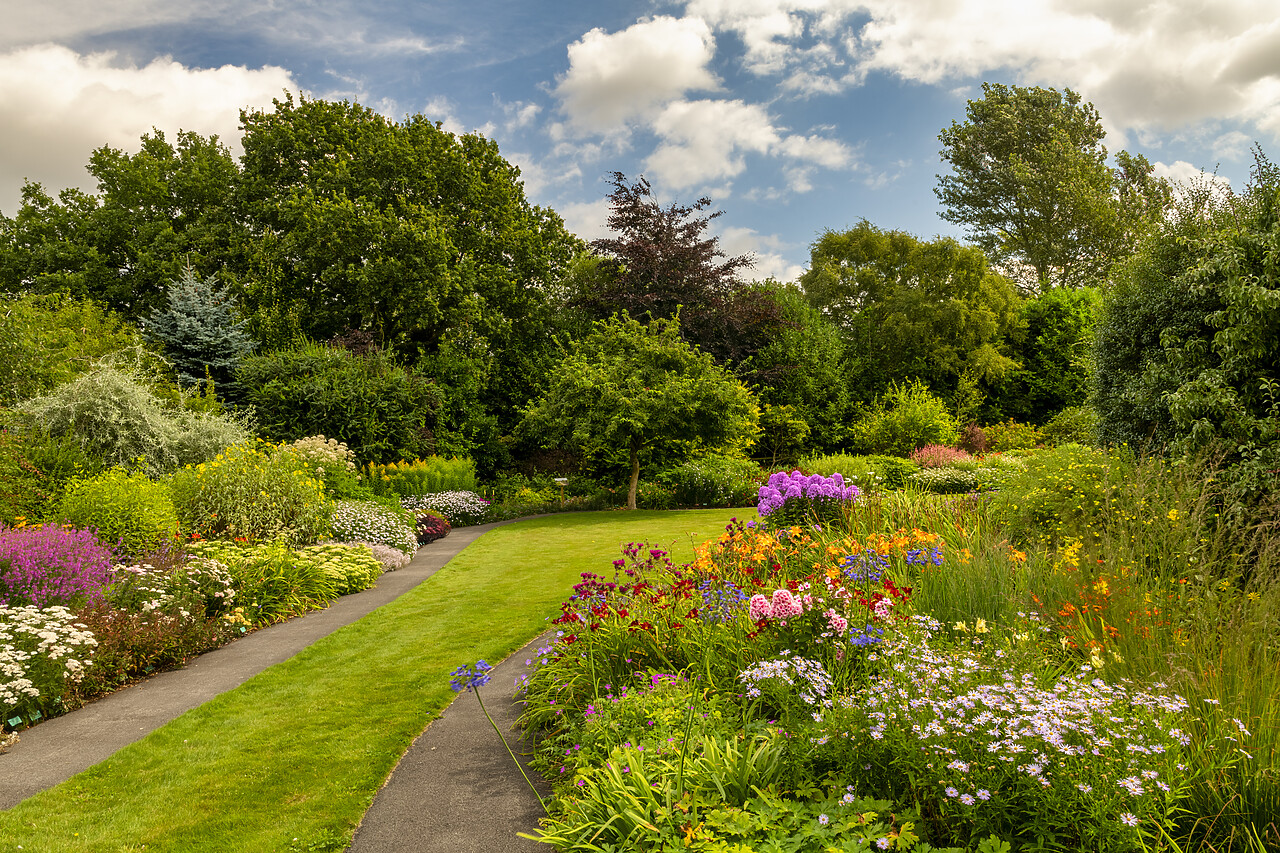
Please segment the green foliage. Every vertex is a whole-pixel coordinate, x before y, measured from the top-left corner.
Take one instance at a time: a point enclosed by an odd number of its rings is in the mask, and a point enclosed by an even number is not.
[[[368,547],[335,543],[311,545],[294,551],[299,563],[317,567],[321,573],[335,582],[337,595],[344,595],[362,591],[375,585],[384,570],[383,564],[376,559]]]
[[[982,428],[991,451],[1002,452],[1017,450],[1028,450],[1034,448],[1044,442],[1041,430],[1032,424],[1018,422],[1011,419],[1005,422],[988,425]]]
[[[704,457],[687,461],[660,473],[656,479],[658,483],[673,492],[675,506],[683,507],[741,507],[755,505],[759,488],[764,480],[764,473],[756,463],[749,460],[717,455],[709,455]]]
[[[1111,443],[1170,445],[1186,453],[1214,447],[1235,469],[1227,474],[1237,498],[1252,505],[1276,489],[1280,462],[1280,400],[1276,391],[1280,376],[1280,273],[1275,262],[1280,245],[1280,172],[1259,151],[1251,182],[1240,197],[1215,197],[1207,187],[1194,188],[1180,204],[1178,213],[1120,273],[1106,300],[1097,345],[1098,376],[1093,403],[1098,413],[1099,439]]]
[[[952,445],[958,440],[959,431],[954,419],[942,400],[932,395],[924,384],[916,380],[900,384],[895,384],[871,406],[863,409],[859,418],[852,426],[850,443],[854,450],[864,453],[883,454],[905,457],[918,448],[931,444]]]
[[[234,446],[207,462],[187,466],[173,474],[170,485],[176,510],[185,531],[204,539],[224,538],[250,541],[281,540],[294,545],[314,543],[327,532],[331,507],[325,495],[323,482],[307,462],[287,449],[260,444]]]
[[[184,409],[163,402],[140,376],[111,367],[101,366],[55,389],[51,394],[26,401],[17,410],[35,429],[56,437],[71,437],[85,453],[109,466],[140,468],[155,477],[182,465],[200,462],[231,445],[245,440],[249,433],[243,420],[232,416]]]
[[[1096,109],[1073,91],[983,83],[983,99],[968,101],[966,122],[954,122],[940,133],[941,159],[951,165],[952,173],[939,178],[936,192],[948,221],[967,226],[970,238],[995,261],[1003,265],[1029,267],[1031,274],[1023,284],[1031,293],[1057,286],[1075,287],[1102,282],[1112,264],[1126,255],[1135,239],[1160,218],[1171,198],[1168,182],[1152,178],[1153,167],[1142,156],[1119,152],[1115,171],[1106,166],[1105,132]]]
[[[320,433],[344,443],[363,460],[386,462],[413,457],[432,448],[431,430],[441,397],[432,382],[400,366],[382,350],[356,355],[347,350],[318,344],[307,344],[295,349],[248,356],[242,363],[237,377],[244,390],[244,401],[254,408],[261,435],[275,441],[290,441]]]
[[[386,464],[369,463],[363,470],[363,474],[376,494],[404,497],[447,491],[475,491],[477,487],[475,464],[468,458],[431,456],[427,458],[393,462]]]
[[[141,472],[128,472],[119,468],[113,468],[94,477],[71,480],[58,506],[58,514],[65,521],[77,527],[95,529],[99,538],[116,550],[117,556],[136,559],[172,541],[178,530],[178,517],[167,485],[154,481]]]
[[[165,357],[172,363],[181,386],[193,386],[211,378],[225,395],[228,391],[235,392],[234,376],[241,361],[256,345],[246,331],[247,321],[235,319],[235,299],[220,286],[215,274],[201,280],[189,264],[180,276],[169,283],[166,306],[153,312],[142,325],[146,336],[162,346]]]
[[[1005,353],[1005,339],[1017,318],[1018,300],[1010,280],[991,271],[981,250],[963,246],[948,237],[925,243],[904,232],[881,230],[865,221],[844,232],[826,231],[812,247],[810,268],[799,280],[810,303],[833,322],[842,335],[849,379],[857,398],[868,400],[895,382],[922,381],[945,396],[951,396],[965,376],[984,387],[993,387],[1017,365]]]
[[[865,492],[880,487],[892,490],[902,489],[913,474],[919,470],[919,466],[907,459],[893,456],[868,455],[864,456],[841,454],[826,454],[803,457],[799,460],[799,467],[803,472],[821,474],[828,477],[839,472],[846,482],[857,486]]]
[[[743,447],[753,440],[759,411],[750,392],[703,353],[681,340],[677,322],[653,321],[646,327],[624,315],[596,324],[596,329],[569,352],[553,372],[541,398],[527,409],[520,429],[527,435],[538,436],[545,447],[557,442],[589,452],[613,447],[630,453],[631,471],[628,506],[636,508],[635,490],[639,479],[641,449],[683,442],[701,441],[708,449]]]
[[[339,595],[348,582],[348,568],[332,556],[337,553],[332,547],[314,551],[305,556],[281,540],[267,543],[245,545],[224,541],[193,542],[187,547],[194,554],[216,560],[228,568],[237,590],[237,604],[250,624],[261,625],[281,621],[309,610],[322,608]],[[364,567],[352,566],[352,576],[372,571],[371,563],[376,565],[380,577],[381,567],[366,548],[346,548],[352,558]]]
[[[94,473],[102,466],[86,456],[78,444],[68,438],[54,438],[34,431],[14,432],[0,429],[0,524],[14,526],[20,518],[30,523],[53,520],[53,510],[67,481],[73,477]]]
[[[46,393],[88,371],[100,360],[114,355],[139,356],[137,331],[111,311],[105,311],[96,303],[59,294],[41,296],[28,293],[20,295],[0,295],[0,405],[9,405]]]
[[[1094,444],[1097,420],[1095,413],[1090,408],[1077,406],[1064,409],[1053,416],[1039,431],[1043,442],[1049,446],[1072,443],[1088,446]]]
[[[1057,545],[1070,536],[1080,536],[1086,530],[1096,537],[1101,531],[1089,523],[1097,516],[1099,507],[1108,508],[1115,492],[1134,469],[1133,462],[1121,455],[1070,443],[1055,448],[1039,451],[1027,457],[1023,471],[1006,482],[994,500],[993,510],[1016,541]]]
[[[760,435],[757,441],[757,449],[768,458],[769,467],[776,468],[791,464],[806,445],[810,432],[808,424],[798,416],[795,407],[788,405],[774,406],[766,403],[761,406],[759,426]]]
[[[1102,300],[1099,290],[1091,286],[1075,290],[1054,288],[1024,302],[1020,319],[1021,329],[1014,339],[1011,355],[1020,364],[993,395],[993,407],[1005,416],[1042,424],[1054,413],[1064,408],[1083,405],[1089,393],[1095,328]]]

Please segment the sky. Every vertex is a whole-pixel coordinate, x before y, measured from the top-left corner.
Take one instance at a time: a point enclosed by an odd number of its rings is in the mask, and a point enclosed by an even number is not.
[[[15,215],[24,179],[40,182],[51,194],[70,186],[97,189],[84,168],[93,149],[104,145],[135,152],[143,132],[216,134],[238,156],[240,109],[266,109],[287,91],[314,98],[355,100],[396,120],[419,112],[455,133],[482,132],[520,169],[529,200],[558,211],[572,231],[588,240],[606,233],[608,174],[645,175],[662,203],[691,203],[705,194],[722,213],[712,224],[727,254],[754,253],[753,277],[792,280],[807,266],[810,245],[826,230],[843,230],[865,221],[928,239],[941,234],[963,239],[963,230],[942,219],[934,188],[942,172],[937,133],[963,117],[984,82],[1073,89],[1097,106],[1107,132],[1106,147],[1145,154],[1161,175],[1185,180],[1205,170],[1239,188],[1248,177],[1254,143],[1280,160],[1280,0],[681,0],[465,0],[0,0],[0,214]]]

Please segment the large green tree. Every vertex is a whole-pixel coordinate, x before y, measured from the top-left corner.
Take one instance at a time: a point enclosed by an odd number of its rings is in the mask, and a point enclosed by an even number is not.
[[[1102,123],[1095,107],[1070,90],[983,84],[983,98],[969,101],[964,122],[954,122],[940,134],[942,160],[951,166],[951,174],[940,176],[935,192],[945,208],[942,218],[967,227],[969,238],[1012,275],[1024,267],[1031,275],[1018,277],[1030,291],[1101,283],[1113,263],[1127,254],[1133,242],[1155,222],[1171,201],[1168,183],[1153,177],[1151,164],[1142,156],[1120,151],[1114,168],[1108,166]]]
[[[597,323],[593,332],[567,352],[549,378],[545,392],[526,410],[521,429],[526,435],[537,436],[546,447],[558,444],[589,452],[599,449],[623,449],[631,461],[627,507],[635,509],[642,451],[661,445],[700,442],[708,447],[749,445],[754,436],[759,412],[753,395],[726,370],[716,365],[710,356],[687,343],[680,337],[678,321],[651,320],[647,326],[623,314]]]
[[[809,302],[831,320],[842,335],[851,393],[858,400],[871,400],[893,384],[918,378],[942,396],[953,397],[963,381],[975,387],[991,387],[1017,366],[1007,353],[1007,338],[1016,323],[1019,299],[1010,280],[992,271],[983,252],[945,237],[926,242],[904,232],[880,230],[865,220],[847,231],[826,231],[812,246],[810,267],[799,280]]]
[[[13,219],[0,217],[0,288],[13,292],[62,293],[96,300],[129,319],[137,321],[165,305],[168,281],[178,277],[187,262],[216,268],[226,262],[237,234],[237,220],[227,208],[238,169],[229,152],[216,138],[180,131],[175,146],[159,129],[142,137],[139,152],[131,154],[105,146],[93,151],[87,169],[99,182],[96,196],[73,189],[61,191],[56,200],[36,182],[24,185],[22,205]]]
[[[1120,271],[1105,298],[1097,334],[1094,403],[1098,416],[1098,434],[1104,441],[1194,451],[1214,448],[1234,470],[1230,478],[1238,497],[1251,502],[1280,488],[1280,293],[1280,171],[1259,152],[1250,184],[1240,196],[1223,198],[1221,190],[1202,185],[1185,194],[1177,211]]]
[[[1085,287],[1077,290],[1054,288],[1024,302],[1017,331],[1013,333],[1010,354],[1020,364],[1000,386],[993,402],[996,414],[1041,425],[1064,408],[1084,405],[1088,398],[1092,371],[1094,334],[1101,298],[1098,288]]]

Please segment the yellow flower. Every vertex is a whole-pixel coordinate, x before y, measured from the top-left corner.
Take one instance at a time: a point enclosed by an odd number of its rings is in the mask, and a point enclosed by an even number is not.
[[[988,628],[985,619],[980,618],[976,620],[975,627],[975,631],[978,633],[988,633]]]
[[[1166,517],[1171,521],[1177,521],[1180,516],[1177,509],[1175,508],[1169,510]]]
[[[966,623],[962,622],[955,622],[952,629],[963,632],[967,632],[968,629]]]

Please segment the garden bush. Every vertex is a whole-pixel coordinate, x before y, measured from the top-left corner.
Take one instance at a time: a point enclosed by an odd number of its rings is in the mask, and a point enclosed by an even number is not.
[[[957,442],[957,447],[973,455],[981,456],[991,449],[990,443],[983,429],[975,423],[970,422],[961,429],[959,438]]]
[[[364,543],[327,543],[296,550],[295,554],[299,563],[314,567],[335,582],[337,594],[344,595],[361,591],[372,587],[388,566],[374,554],[374,548],[394,552],[407,562],[408,556],[402,549]],[[393,569],[404,563],[396,563]]]
[[[430,494],[405,497],[400,501],[406,509],[416,513],[424,509],[431,510],[444,516],[452,527],[464,527],[483,523],[488,520],[489,503],[471,491],[446,491]]]
[[[870,407],[862,410],[851,426],[850,444],[858,452],[872,454],[883,454],[905,457],[918,448],[930,444],[954,445],[959,437],[959,430],[945,402],[931,394],[926,386],[918,382],[908,382],[900,385],[896,384]]]
[[[1044,443],[1049,446],[1072,443],[1088,446],[1094,445],[1097,418],[1092,409],[1081,407],[1069,407],[1055,414],[1039,431]]]
[[[856,456],[844,454],[828,454],[801,458],[799,468],[805,472],[830,476],[839,472],[846,481],[866,491],[879,487],[887,489],[900,489],[905,486],[910,476],[920,468],[910,460],[889,456]]]
[[[112,546],[118,558],[133,558],[154,550],[173,540],[178,532],[178,519],[169,488],[166,484],[156,482],[143,473],[114,468],[95,477],[72,480],[58,506],[58,513],[62,520],[76,527],[94,529],[100,540]]]
[[[330,522],[332,537],[341,542],[356,542],[389,546],[411,555],[417,548],[415,524],[407,520],[405,515],[413,516],[403,510],[397,511],[372,501],[338,501],[334,506]]]
[[[993,502],[993,510],[1016,541],[1058,545],[1067,537],[1089,531],[1094,538],[1102,534],[1102,528],[1093,524],[1095,520],[1104,525],[1116,490],[1134,470],[1133,462],[1119,453],[1111,453],[1074,444],[1066,444],[1055,448],[1039,451],[1027,457],[1024,470],[1006,481]]]
[[[232,576],[226,566],[211,558],[189,555],[176,549],[164,549],[147,555],[145,561],[129,564],[118,564],[113,567],[111,581],[104,598],[109,605],[117,609],[139,612],[158,611],[210,617],[224,616],[232,611],[237,596]]]
[[[936,494],[960,494],[979,491],[984,483],[981,469],[967,469],[951,466],[945,467],[927,467],[913,474],[909,481],[911,485]]]
[[[263,541],[282,537],[294,546],[314,543],[327,533],[331,508],[325,496],[323,484],[309,464],[289,449],[259,443],[232,447],[207,462],[188,466],[174,473],[170,481],[174,504],[184,530],[200,538],[209,539],[221,538]]]
[[[451,526],[445,516],[432,510],[423,508],[416,511],[416,532],[419,545],[424,545],[444,537],[451,531]]]
[[[364,475],[376,494],[403,497],[449,491],[476,491],[476,474],[474,462],[470,458],[432,456],[425,459],[417,459],[384,464],[370,463],[364,470]]]
[[[90,656],[97,643],[93,634],[70,610],[61,606],[36,607],[0,605],[0,722],[7,728],[7,720],[16,716],[30,723],[56,709],[67,688],[81,679],[91,660]]]
[[[754,504],[765,473],[751,460],[714,455],[709,455],[701,458],[686,461],[659,474],[656,481],[673,492],[676,506],[684,507],[740,507]]]
[[[1018,422],[1011,419],[1005,422],[993,424],[982,427],[988,441],[990,450],[997,452],[1032,449],[1043,443],[1044,439],[1039,429],[1031,424]]]
[[[54,436],[70,436],[87,454],[110,466],[140,468],[155,477],[186,464],[194,464],[210,458],[223,449],[250,438],[247,422],[221,413],[192,411],[163,402],[148,386],[144,377],[103,365],[59,387],[47,395],[23,402],[17,409],[29,426]]]
[[[339,348],[310,343],[294,349],[247,356],[238,368],[237,379],[244,391],[245,401],[253,407],[263,436],[274,441],[289,441],[322,433],[346,444],[360,459],[384,463],[430,453],[434,448],[432,432],[441,397],[438,388],[429,380],[397,365],[388,353],[374,349],[360,355]]]
[[[637,485],[637,508],[649,510],[671,510],[676,508],[677,502],[675,491],[671,488],[660,483],[646,480],[638,480]]]
[[[334,499],[362,499],[373,496],[372,491],[362,482],[363,478],[359,473],[355,454],[341,441],[321,435],[315,435],[299,439],[285,446],[312,467],[316,475],[323,480],[327,494]]]
[[[54,525],[17,528],[0,528],[0,605],[11,606],[32,605],[38,607],[54,605],[74,605],[84,601],[100,598],[111,577],[111,549],[100,542],[93,532]]]

